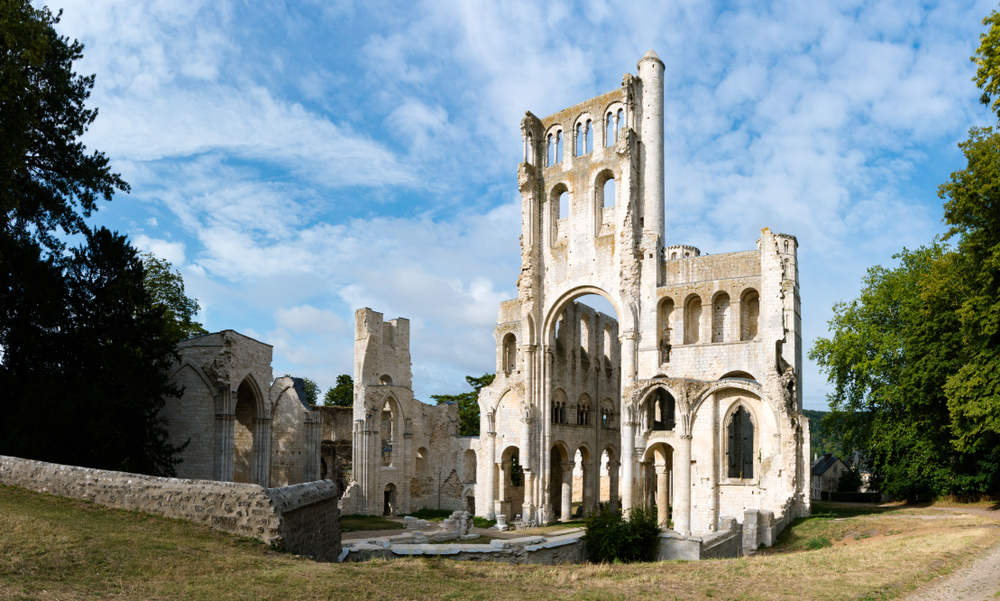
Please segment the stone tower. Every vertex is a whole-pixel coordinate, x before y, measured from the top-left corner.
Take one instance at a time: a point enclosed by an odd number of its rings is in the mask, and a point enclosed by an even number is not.
[[[497,327],[498,380],[482,391],[477,512],[490,518],[501,510],[541,523],[567,518],[575,495],[588,511],[610,489],[626,510],[638,504],[656,504],[665,525],[669,515],[680,534],[716,529],[720,517],[751,509],[786,517],[808,514],[808,424],[801,412],[801,336],[795,238],[763,229],[755,251],[708,256],[693,247],[664,244],[663,62],[651,50],[638,62],[638,76],[626,74],[620,88],[541,119],[528,112],[522,120],[523,160],[517,171],[522,200],[521,267],[517,299],[503,303]],[[571,417],[604,400],[577,391],[584,360],[605,391],[614,381],[609,420],[601,409],[600,425],[571,422]],[[598,316],[584,316],[574,300],[591,293],[605,297],[615,309],[614,327]],[[583,495],[573,493],[574,474],[582,471]],[[604,472],[611,481],[605,487],[596,474]],[[605,355],[614,364],[602,372]],[[613,198],[604,194],[614,179]]]

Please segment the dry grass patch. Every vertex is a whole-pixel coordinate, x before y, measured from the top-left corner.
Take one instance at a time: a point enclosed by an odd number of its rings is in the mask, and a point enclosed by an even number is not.
[[[898,519],[881,513],[839,521],[823,518],[828,526],[804,521],[791,527],[792,535],[805,526],[842,529],[841,524],[862,523],[869,529],[891,528],[893,532],[851,542],[816,551],[769,553],[737,560],[621,565],[516,566],[437,559],[410,559],[343,564],[322,564],[276,552],[256,543],[183,522],[109,509],[12,488],[0,488],[0,598],[20,598],[237,599],[268,598],[323,599],[757,599],[888,599],[964,561],[970,556],[998,542],[998,529],[986,519],[965,517],[947,520]]]

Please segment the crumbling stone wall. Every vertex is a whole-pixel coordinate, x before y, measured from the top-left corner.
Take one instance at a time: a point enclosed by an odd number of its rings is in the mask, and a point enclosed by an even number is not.
[[[91,501],[102,506],[137,511],[194,522],[237,535],[251,537],[289,552],[311,556],[324,561],[335,561],[341,552],[340,514],[337,506],[335,485],[327,480],[269,489],[253,484],[157,477],[49,463],[0,455],[0,484],[66,497]]]

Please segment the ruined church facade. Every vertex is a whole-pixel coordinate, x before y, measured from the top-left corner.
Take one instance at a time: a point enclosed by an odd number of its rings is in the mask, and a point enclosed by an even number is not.
[[[766,510],[782,520],[809,514],[809,430],[801,409],[802,350],[796,237],[763,229],[754,250],[707,256],[694,247],[668,244],[664,234],[663,64],[651,50],[638,63],[638,75],[625,75],[622,87],[540,120],[528,112],[522,121],[523,159],[517,170],[522,203],[521,267],[517,299],[503,303],[496,328],[497,379],[480,393],[481,434],[477,447],[476,514],[489,518],[500,514],[542,524],[592,510],[602,499],[626,509],[643,504],[657,507],[662,524],[684,534],[716,530],[721,516],[742,517],[746,509]],[[574,301],[592,293],[606,298],[617,315],[600,314]]]

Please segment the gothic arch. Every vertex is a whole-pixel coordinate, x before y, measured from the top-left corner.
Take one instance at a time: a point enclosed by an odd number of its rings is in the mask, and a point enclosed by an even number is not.
[[[545,343],[554,346],[555,342],[554,338],[555,324],[558,318],[566,307],[577,298],[592,294],[604,297],[614,307],[619,325],[619,333],[626,331],[622,324],[630,325],[630,329],[635,329],[635,318],[631,310],[625,315],[617,300],[611,295],[599,287],[588,285],[582,285],[574,287],[563,293],[555,300],[546,313],[543,324],[542,332]]]

